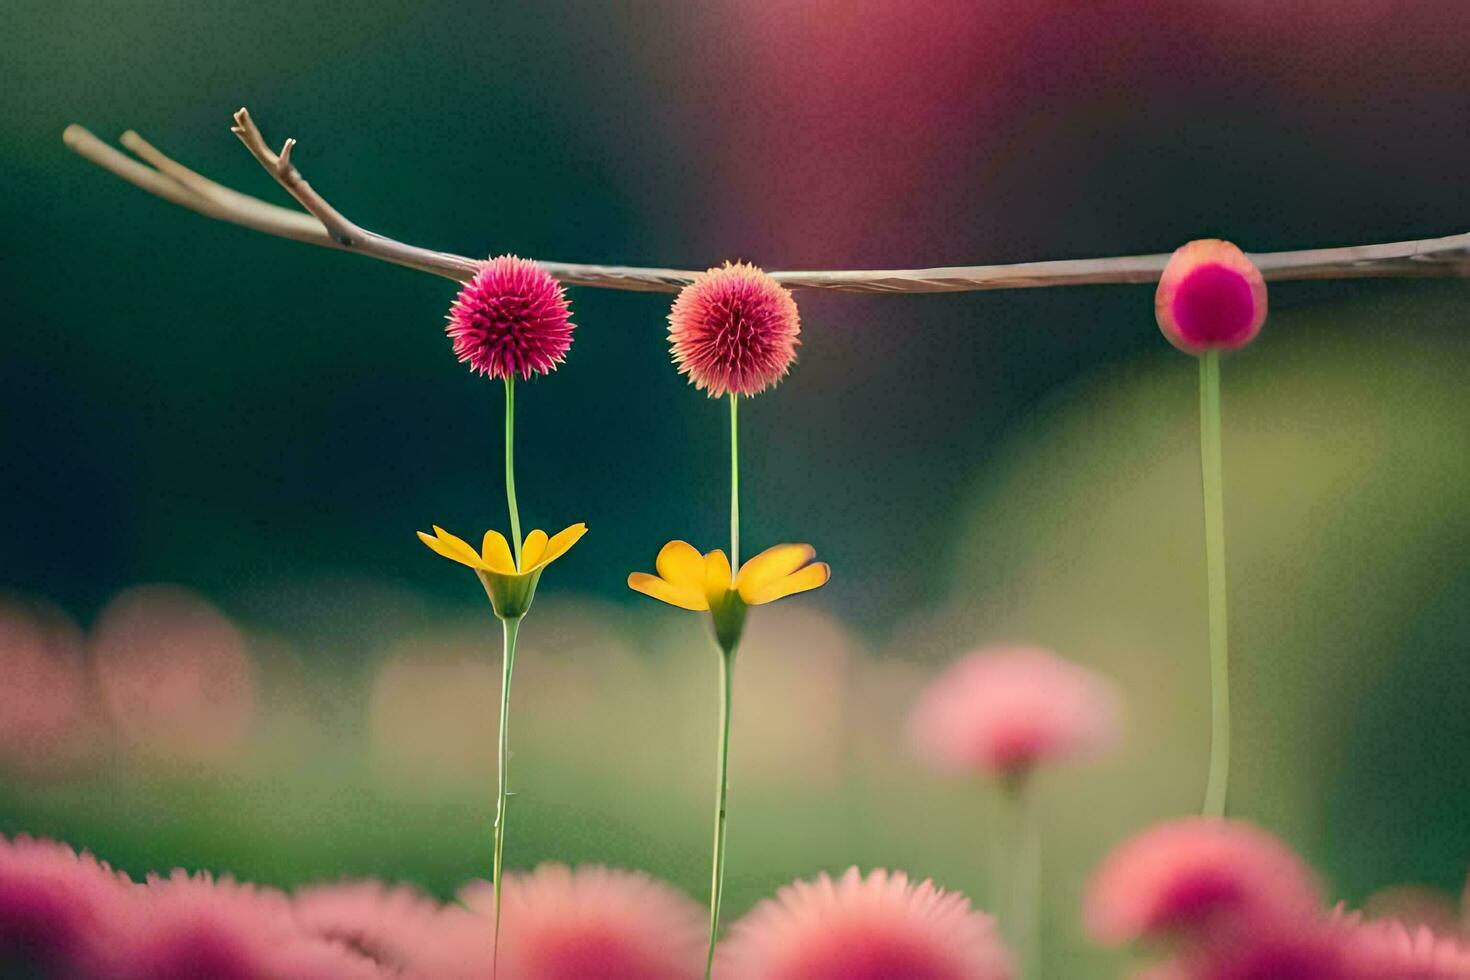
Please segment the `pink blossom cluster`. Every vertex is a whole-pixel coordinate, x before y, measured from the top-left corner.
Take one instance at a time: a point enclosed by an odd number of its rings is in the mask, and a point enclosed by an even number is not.
[[[1279,839],[1245,822],[1188,817],[1155,825],[1120,845],[1104,861],[1091,880],[1084,901],[1084,923],[1092,938],[1103,944],[1141,943],[1161,953],[1161,961],[1140,976],[1157,980],[1470,980],[1470,946],[1461,935],[1389,919],[1372,919],[1323,904],[1319,883],[1307,864]]]
[[[293,893],[180,870],[136,881],[90,856],[50,841],[0,838],[0,976],[106,980],[350,980],[394,977],[424,980],[694,980],[705,973],[705,912],[684,893],[641,872],[551,864],[504,879],[499,949],[494,938],[495,899],[488,882],[473,882],[444,904],[409,886],[360,880],[304,887]],[[857,980],[899,976],[913,980],[1011,980],[1010,959],[989,916],[972,910],[964,896],[880,870],[862,876],[854,869],[842,876],[792,884],[734,925],[718,952],[717,976],[734,980]]]

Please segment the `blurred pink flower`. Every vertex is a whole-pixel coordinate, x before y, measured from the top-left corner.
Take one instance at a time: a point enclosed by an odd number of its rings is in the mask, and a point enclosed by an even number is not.
[[[854,867],[835,881],[824,874],[810,882],[797,882],[782,888],[774,899],[765,900],[734,925],[718,950],[715,975],[721,980],[883,980],[900,977],[910,980],[1007,980],[1012,976],[1011,957],[997,936],[992,917],[972,910],[964,895],[941,890],[928,881],[912,886],[904,873],[875,870],[865,878]]]
[[[120,734],[134,751],[159,760],[217,763],[238,753],[250,733],[255,710],[255,679],[253,663],[241,632],[207,600],[185,589],[167,586],[142,586],[118,594],[103,611],[90,639],[94,666],[104,703]]]
[[[702,975],[705,943],[704,910],[681,892],[643,873],[588,865],[573,869],[557,864],[543,864],[531,873],[507,875],[503,882],[504,907],[501,924],[498,975],[506,980],[695,980]],[[478,880],[465,887],[459,896],[468,913],[448,907],[410,972],[414,977],[489,980],[492,968],[494,899],[490,883]]]
[[[953,770],[978,770],[994,776],[1019,776],[1038,763],[1098,753],[1117,742],[1121,702],[1112,683],[1097,673],[1064,660],[1043,649],[1031,647],[986,648],[963,657],[931,683],[915,705],[910,722],[911,740],[920,754],[937,767]]]
[[[63,844],[21,837],[9,842],[0,836],[0,976],[74,976],[89,973],[98,954],[97,939],[119,918],[135,886],[124,876],[86,854],[79,855]]]
[[[402,970],[412,958],[441,912],[441,905],[412,886],[390,886],[378,881],[364,880],[309,886],[297,891],[291,900],[296,919],[306,933],[345,947],[393,970]]]
[[[489,260],[472,280],[463,286],[450,309],[446,331],[453,343],[453,350],[461,363],[467,362],[475,372],[499,379],[515,378],[529,379],[532,373],[547,374],[563,361],[571,344],[574,327],[570,319],[569,304],[561,284],[533,261],[504,254]]]
[[[1169,934],[1216,939],[1255,930],[1288,931],[1315,918],[1320,910],[1319,890],[1312,872],[1289,847],[1271,835],[1243,822],[1191,817],[1152,826],[1112,850],[1090,881],[1083,904],[1086,929],[1097,941],[1112,944]]]
[[[73,774],[82,763],[97,759],[100,732],[98,707],[82,653],[83,641],[80,629],[60,610],[27,602],[0,600],[0,747],[0,757],[6,769],[32,778]]]
[[[1460,931],[1460,911],[1452,894],[1428,886],[1405,884],[1386,887],[1375,892],[1363,901],[1363,917],[1372,920],[1393,920],[1412,930],[1423,925],[1438,934],[1449,935]]]
[[[1391,920],[1362,922],[1350,928],[1344,947],[1353,966],[1355,980],[1378,980],[1385,977],[1394,980],[1470,980],[1470,948],[1460,937],[1438,934],[1424,926],[1413,927]]]
[[[1170,963],[1143,975],[1148,980],[1391,980],[1407,980],[1396,974],[1361,973],[1340,935],[1313,921],[1288,930],[1266,929],[1232,937],[1229,941],[1213,942],[1188,950]]]
[[[752,396],[777,383],[788,371],[796,356],[800,327],[798,308],[789,291],[760,269],[747,263],[726,263],[700,274],[695,281],[680,291],[668,316],[673,358],[680,373],[686,374],[693,385],[715,399],[729,393]]]
[[[294,919],[289,900],[280,892],[202,873],[191,877],[180,869],[167,878],[153,876],[106,938],[105,958],[94,976],[117,980],[307,980],[371,980],[385,975],[373,961],[336,943],[307,934]]]

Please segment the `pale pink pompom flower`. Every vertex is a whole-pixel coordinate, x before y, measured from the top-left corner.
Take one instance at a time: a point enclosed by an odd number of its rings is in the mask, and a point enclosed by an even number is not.
[[[296,920],[306,933],[350,949],[393,971],[399,971],[408,965],[441,914],[442,905],[415,888],[403,885],[387,885],[373,879],[307,886],[297,891],[291,901]]]
[[[1290,931],[1300,924],[1312,921],[1320,911],[1320,894],[1314,875],[1296,853],[1275,837],[1245,822],[1193,817],[1156,824],[1119,845],[1107,856],[1090,881],[1083,901],[1086,930],[1099,942],[1114,944],[1169,935],[1216,939],[1254,930]]]
[[[1424,926],[1407,926],[1392,919],[1360,923],[1348,929],[1344,948],[1354,968],[1353,980],[1377,980],[1382,977],[1397,980],[1470,980],[1470,947],[1462,937],[1437,933]]]
[[[992,917],[972,910],[963,894],[943,891],[928,880],[914,886],[903,872],[872,871],[865,877],[854,867],[835,880],[824,874],[811,881],[799,881],[780,889],[775,898],[764,901],[735,924],[717,952],[715,976],[721,980],[883,980],[900,977],[910,980],[1009,980],[1013,975],[1010,954],[998,937]]]
[[[166,878],[150,875],[146,888],[106,938],[106,957],[96,975],[116,980],[269,980],[316,978],[335,980],[375,980],[386,975],[373,961],[338,944],[306,933],[295,919],[288,898],[280,892],[202,873],[192,876],[178,869]]]
[[[1036,647],[997,647],[968,654],[945,671],[924,691],[911,714],[910,737],[920,755],[938,768],[956,771],[978,771],[1001,777],[1018,777],[1040,763],[1099,754],[1116,743],[1120,725],[1120,699],[1112,683],[1097,673]]]
[[[697,980],[703,972],[705,939],[703,909],[676,888],[640,872],[592,866],[574,868],[547,863],[528,873],[507,875],[502,883],[503,909],[499,934],[498,977],[517,980]],[[490,978],[495,954],[493,939],[495,900],[491,884],[477,880],[460,891],[459,899],[467,911],[447,908],[409,971],[415,977]]]
[[[462,287],[451,308],[446,329],[458,360],[483,375],[499,379],[514,378],[529,379],[532,374],[547,374],[563,361],[571,344],[574,327],[570,317],[570,305],[561,284],[534,262],[511,255],[504,255],[489,259],[473,279]]]
[[[99,940],[121,919],[136,887],[129,879],[85,853],[78,855],[70,847],[50,841],[19,837],[12,841],[0,837],[0,976],[83,976],[92,972],[99,955]]]
[[[669,338],[675,365],[698,388],[716,399],[728,393],[751,396],[777,383],[790,370],[799,343],[800,323],[797,306],[789,291],[760,269],[748,263],[728,263],[705,271],[679,293],[669,314]]]

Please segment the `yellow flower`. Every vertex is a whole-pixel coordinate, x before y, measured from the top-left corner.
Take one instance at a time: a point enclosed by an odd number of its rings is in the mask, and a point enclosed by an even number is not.
[[[434,536],[419,531],[418,536],[427,546],[440,555],[474,570],[482,582],[497,616],[503,619],[514,619],[524,615],[532,601],[542,570],[569,550],[586,532],[586,525],[579,522],[550,537],[540,529],[533,530],[524,538],[518,567],[506,538],[495,530],[486,530],[480,553],[465,541],[434,524]]]
[[[717,640],[727,653],[734,648],[743,627],[746,608],[821,587],[830,579],[830,566],[813,560],[816,551],[807,544],[783,544],[774,546],[748,560],[734,574],[724,552],[717,549],[704,556],[686,541],[674,540],[663,546],[656,559],[657,575],[634,572],[628,577],[629,588],[659,600],[691,611],[709,611],[713,618]]]

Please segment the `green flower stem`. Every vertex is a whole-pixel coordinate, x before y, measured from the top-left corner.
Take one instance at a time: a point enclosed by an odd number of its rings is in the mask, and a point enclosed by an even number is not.
[[[730,556],[732,575],[739,571],[739,486],[738,463],[738,395],[732,391],[729,396],[730,406],[731,497],[730,508],[730,531],[731,535]]]
[[[713,853],[711,877],[709,938],[705,974],[706,980],[710,978],[718,934],[723,888],[726,841],[728,787],[728,764],[731,709],[731,676],[735,652],[733,647],[727,651],[722,650],[720,658],[720,702],[716,802],[713,837]]]
[[[1223,485],[1219,352],[1211,350],[1200,357],[1200,396],[1201,452],[1208,607],[1208,629],[1211,664],[1212,729],[1209,771],[1203,807],[1203,815],[1219,818],[1225,815],[1230,751],[1230,721]]]
[[[724,878],[728,793],[728,762],[730,729],[732,672],[739,630],[738,625],[728,636],[722,635],[717,612],[716,633],[720,648],[720,703],[717,769],[716,804],[713,835],[710,905],[710,922],[705,974],[706,980],[710,978],[719,930]],[[730,459],[731,473],[730,562],[733,576],[739,568],[738,396],[732,391],[729,396],[730,410]],[[739,624],[743,625],[744,606],[738,604]],[[735,603],[740,604],[738,597],[733,597]]]
[[[1011,880],[1011,931],[1018,958],[1018,977],[1023,978],[1040,977],[1039,950],[1042,874],[1041,831],[1034,790],[1030,780],[1023,776],[1005,788],[1013,815],[1014,850]]]
[[[501,888],[503,865],[503,850],[507,810],[508,790],[508,722],[511,682],[520,617],[502,619],[504,631],[504,646],[498,746],[497,783],[497,806],[494,827],[494,849],[492,879],[495,908],[493,970],[498,964],[498,945],[501,917]]]
[[[514,377],[508,376],[505,380],[505,482],[511,529],[511,538],[517,569],[521,566],[522,540],[516,495],[514,473]]]

